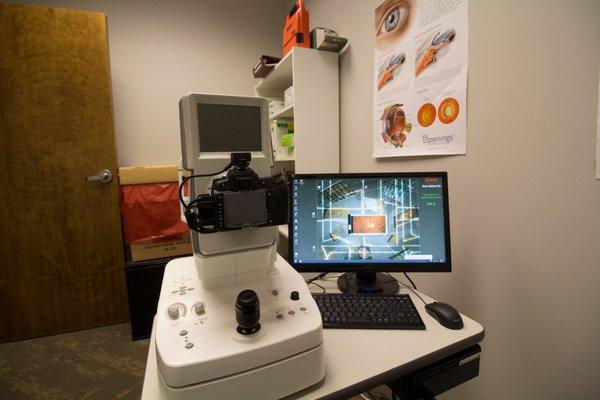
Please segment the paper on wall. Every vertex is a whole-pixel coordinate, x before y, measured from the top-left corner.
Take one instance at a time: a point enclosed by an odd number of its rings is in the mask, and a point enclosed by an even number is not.
[[[373,157],[385,157],[450,154],[466,154],[466,102],[468,55],[468,0],[385,0],[375,10],[375,32],[374,110],[373,132],[374,138]]]

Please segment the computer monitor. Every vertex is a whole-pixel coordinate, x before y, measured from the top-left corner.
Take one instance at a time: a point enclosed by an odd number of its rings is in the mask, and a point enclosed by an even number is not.
[[[398,290],[397,280],[381,272],[451,272],[451,264],[447,172],[414,173],[334,174],[297,174],[290,177],[291,192],[289,232],[289,259],[294,268],[301,272],[345,272],[337,280],[342,291],[355,292],[394,293]]]

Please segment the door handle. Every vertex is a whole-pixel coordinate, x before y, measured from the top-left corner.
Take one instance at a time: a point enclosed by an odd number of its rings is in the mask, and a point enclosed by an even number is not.
[[[87,181],[98,181],[102,183],[108,183],[112,181],[113,176],[110,170],[106,169],[105,169],[101,171],[96,175],[89,176],[84,179]]]

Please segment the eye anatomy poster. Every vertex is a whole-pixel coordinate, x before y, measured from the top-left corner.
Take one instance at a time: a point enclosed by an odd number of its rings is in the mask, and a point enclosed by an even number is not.
[[[383,157],[456,154],[466,154],[466,104],[468,53],[468,0],[386,0],[375,9],[375,33],[374,114],[374,138],[373,157]]]

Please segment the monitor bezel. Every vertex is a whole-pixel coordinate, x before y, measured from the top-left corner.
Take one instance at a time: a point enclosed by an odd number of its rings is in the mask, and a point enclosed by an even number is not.
[[[230,159],[231,151],[205,151],[200,144],[199,134],[198,107],[204,105],[243,106],[259,108],[261,119],[261,150],[245,151],[250,153],[253,161],[253,168],[258,174],[269,173],[256,171],[256,160],[266,160],[268,167],[272,167],[273,163],[272,149],[267,100],[263,97],[222,95],[203,93],[191,93],[181,98],[179,103],[180,117],[180,136],[182,148],[182,164],[185,169],[190,171],[199,170],[202,166],[209,170],[216,166],[224,166]]]
[[[369,178],[380,178],[437,177],[442,178],[444,221],[444,231],[446,262],[408,262],[394,265],[390,263],[356,264],[351,265],[343,263],[294,263],[293,229],[289,229],[293,220],[293,201],[289,201],[288,248],[288,259],[291,266],[299,272],[451,272],[452,268],[451,256],[450,223],[448,191],[448,172],[394,172],[390,173],[339,173],[309,174],[290,174],[290,194],[293,195],[293,182],[298,179],[325,179],[332,178],[336,179]]]

